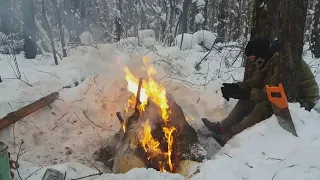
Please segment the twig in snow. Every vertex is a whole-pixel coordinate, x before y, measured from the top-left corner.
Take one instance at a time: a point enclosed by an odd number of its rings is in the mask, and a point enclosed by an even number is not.
[[[87,93],[91,88],[93,84],[90,84],[88,89],[87,89],[83,95],[86,95]]]
[[[274,180],[274,179],[279,172],[282,172],[280,171],[287,168],[291,168],[297,166],[295,165],[290,165],[290,166],[282,168],[282,169],[278,171],[273,175],[272,180]]]
[[[17,160],[13,162],[15,162],[15,166],[18,166],[16,168],[19,178],[22,180],[22,178],[19,171],[19,166],[18,162],[20,157],[21,157],[22,153],[21,155],[21,148],[24,143],[24,142],[22,139],[21,141],[17,155],[16,159]]]
[[[72,101],[70,104],[74,103],[75,102],[84,100],[86,98],[82,98],[82,99]]]
[[[275,160],[284,161],[286,159],[274,158],[268,158],[265,160]]]
[[[247,163],[242,163],[245,165],[250,168],[253,168],[253,166],[252,166]],[[233,159],[234,159],[232,156],[226,153],[224,153],[225,155]]]
[[[77,180],[86,178],[96,176],[101,176],[103,173],[92,163],[86,158],[84,156],[84,159],[94,167],[98,172],[99,173],[96,173],[89,175],[78,178],[72,179],[69,180]]]
[[[57,124],[63,117],[67,115],[67,113],[64,114],[59,118],[55,124],[56,124],[54,128],[50,130],[53,131],[56,127],[57,129]],[[72,114],[70,117],[71,119]]]
[[[25,178],[25,180],[26,180],[32,176],[44,167],[41,167],[35,171]]]
[[[115,130],[109,129],[105,129],[107,128],[102,127],[99,125],[98,125],[91,120],[88,116],[85,110],[82,110],[83,114],[86,118],[88,120],[93,124],[98,127],[104,130],[112,131],[115,132]]]

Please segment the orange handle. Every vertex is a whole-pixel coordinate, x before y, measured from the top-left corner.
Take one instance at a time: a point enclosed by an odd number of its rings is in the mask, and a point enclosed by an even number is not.
[[[286,108],[288,108],[288,104],[285,92],[283,87],[281,83],[280,83],[278,87],[274,86],[271,87],[267,85],[265,86],[269,101],[281,109]],[[274,97],[273,98],[272,93],[278,93],[282,96],[280,97]]]

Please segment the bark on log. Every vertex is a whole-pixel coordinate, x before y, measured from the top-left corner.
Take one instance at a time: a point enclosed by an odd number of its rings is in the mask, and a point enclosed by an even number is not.
[[[58,98],[59,94],[58,92],[54,92],[30,104],[16,111],[12,112],[8,114],[4,117],[0,119],[0,131],[6,128],[20,120],[25,117],[40,109],[56,100]]]

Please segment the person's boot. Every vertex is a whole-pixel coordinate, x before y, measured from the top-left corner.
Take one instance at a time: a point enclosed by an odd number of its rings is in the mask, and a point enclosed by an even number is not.
[[[226,133],[226,130],[222,127],[221,126],[220,122],[212,122],[207,119],[208,118],[202,118],[202,120],[204,124],[207,128],[210,131],[217,135],[220,135]]]
[[[217,135],[213,133],[212,136],[222,147],[229,141],[232,137],[231,133],[226,133],[218,135]]]

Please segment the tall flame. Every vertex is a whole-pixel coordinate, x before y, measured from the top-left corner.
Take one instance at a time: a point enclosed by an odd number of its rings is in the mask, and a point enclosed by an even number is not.
[[[168,123],[171,112],[169,109],[169,107],[165,89],[155,81],[152,77],[156,74],[156,70],[152,67],[149,66],[149,60],[147,57],[143,57],[144,66],[142,70],[146,71],[149,77],[147,81],[143,80],[140,95],[140,102],[139,109],[142,113],[144,111],[148,101],[149,100],[153,101],[160,109],[159,113],[162,118],[164,122],[163,132],[167,143],[167,152],[162,152],[160,148],[160,142],[154,139],[151,133],[152,129],[150,125],[148,120],[142,124],[141,128],[138,133],[141,145],[146,153],[150,155],[148,158],[151,158],[158,155],[163,155],[165,158],[170,169],[170,172],[173,172],[174,166],[173,168],[172,157],[173,143],[174,139],[173,136],[173,132],[177,129],[174,127],[169,125]],[[126,74],[125,78],[128,84],[127,87],[128,91],[137,96],[139,80],[138,78],[134,77],[128,68],[124,67],[123,69]],[[129,107],[134,107],[136,102],[135,101],[135,97],[131,97],[128,101],[128,106],[127,104],[126,111],[128,112]],[[165,171],[165,169],[162,163],[163,162],[159,162],[160,171]]]

